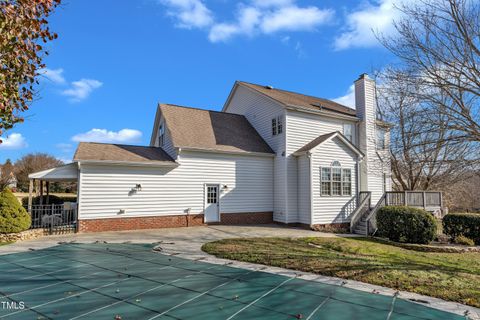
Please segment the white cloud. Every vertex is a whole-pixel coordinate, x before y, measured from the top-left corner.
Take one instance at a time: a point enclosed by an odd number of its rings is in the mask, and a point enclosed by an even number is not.
[[[65,164],[70,163],[72,162],[72,158],[62,157],[58,157],[57,155],[56,159],[64,163]]]
[[[79,142],[93,142],[116,143],[128,143],[139,142],[143,134],[140,131],[132,129],[122,129],[117,132],[115,131],[110,131],[106,129],[100,129],[94,128],[87,132],[78,134],[72,137],[72,141]]]
[[[343,96],[337,98],[331,99],[334,101],[343,105],[353,108],[355,108],[355,90],[354,85],[351,85],[349,88],[347,93]]]
[[[238,11],[238,20],[234,23],[221,23],[213,25],[210,31],[209,36],[209,40],[213,42],[223,41],[227,40],[233,36],[238,34],[253,35],[257,26],[260,22],[261,12],[257,8],[251,7],[247,7],[241,6]]]
[[[177,26],[183,28],[191,29],[192,28],[202,28],[211,25],[213,22],[213,15],[212,13],[201,0],[160,0],[160,4],[161,3],[168,7],[168,15],[174,17],[177,21]]]
[[[78,81],[73,81],[71,84],[71,88],[62,91],[63,95],[70,97],[72,102],[77,102],[81,101],[85,99],[90,95],[92,91],[102,86],[104,84],[98,80],[90,79],[82,79]]]
[[[0,140],[2,140],[2,143],[0,143],[0,150],[9,150],[20,149],[24,148],[28,146],[24,137],[19,133],[12,133],[6,137],[0,137]]]
[[[265,33],[271,33],[281,31],[309,31],[314,29],[318,26],[326,23],[334,16],[334,11],[329,9],[323,10],[313,6],[304,8],[302,8],[295,6],[289,6],[287,7],[282,7],[274,11],[265,14],[261,26],[262,31]]]
[[[294,1],[292,0],[254,0],[252,1],[253,5],[254,5],[258,7],[278,7],[291,5]]]
[[[56,146],[58,149],[65,153],[70,152],[73,150],[73,145],[68,143],[58,143]]]
[[[391,35],[395,30],[393,22],[402,16],[398,8],[402,3],[415,0],[376,0],[375,4],[368,3],[367,5],[360,8],[356,11],[349,13],[346,18],[346,29],[335,39],[334,46],[336,50],[341,50],[356,47],[370,47],[379,45],[378,39],[376,38],[375,33],[386,35]]]
[[[321,9],[315,6],[301,7],[296,4],[296,0],[251,0],[248,4],[242,3],[238,4],[234,17],[231,21],[220,21],[214,18],[214,14],[205,4],[202,0],[160,0],[158,1],[167,7],[167,13],[175,18],[177,22],[177,26],[190,29],[195,28],[202,29],[208,32],[208,39],[212,42],[219,42],[226,41],[236,36],[242,35],[247,36],[253,36],[261,34],[269,34],[284,31],[313,31],[317,27],[328,22],[334,14],[334,11],[330,9]]]
[[[66,83],[66,81],[63,75],[64,70],[62,68],[54,69],[49,69],[47,68],[40,70],[40,72],[38,72],[51,81],[56,84],[62,84]]]

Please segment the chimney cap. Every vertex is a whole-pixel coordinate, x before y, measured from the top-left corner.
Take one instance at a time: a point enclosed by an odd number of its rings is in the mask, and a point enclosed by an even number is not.
[[[362,73],[359,77],[359,79],[370,79],[370,78],[368,74],[369,73]]]

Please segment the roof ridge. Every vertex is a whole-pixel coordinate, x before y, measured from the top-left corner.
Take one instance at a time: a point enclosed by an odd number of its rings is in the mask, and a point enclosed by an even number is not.
[[[351,108],[335,101],[326,98],[315,96],[310,94],[306,94],[293,91],[279,88],[271,87],[273,88],[269,90],[275,90],[287,93],[300,95],[312,98],[324,100],[334,103],[342,107],[355,111],[356,109]],[[261,87],[264,87],[266,90],[268,86],[249,82],[245,81],[242,81],[238,80],[239,83],[243,83]]]
[[[123,146],[135,147],[150,148],[159,148],[157,147],[152,146],[136,145],[126,144],[110,143],[104,142],[86,141],[80,141],[79,144],[97,144],[106,145]]]
[[[244,117],[245,119],[245,116],[243,115],[225,112],[221,111],[206,109],[204,109],[196,107],[186,106],[168,103],[159,103],[160,106],[169,106],[181,108],[196,110],[201,111],[218,113],[237,116]]]

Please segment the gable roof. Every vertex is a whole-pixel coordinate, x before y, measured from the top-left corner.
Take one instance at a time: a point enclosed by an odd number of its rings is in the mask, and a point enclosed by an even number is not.
[[[164,165],[175,165],[176,163],[163,149],[155,147],[137,146],[132,145],[112,144],[85,142],[80,142],[74,156],[74,161],[97,162],[131,163]]]
[[[274,152],[253,127],[247,119],[242,115],[199,109],[168,104],[160,104],[159,108],[165,120],[173,144],[175,148],[198,149],[216,151],[248,153],[260,153],[273,154]]]
[[[356,110],[327,99],[312,96],[275,88],[268,86],[260,85],[241,81],[237,81],[236,83],[247,87],[269,97],[287,107],[300,107],[316,111],[325,110],[350,116],[356,117]]]
[[[293,154],[297,156],[308,152],[325,142],[334,138],[337,137],[348,147],[353,151],[360,157],[364,157],[364,154],[353,144],[342,134],[338,131],[337,131],[326,134],[322,135],[321,135],[311,141],[299,149]]]

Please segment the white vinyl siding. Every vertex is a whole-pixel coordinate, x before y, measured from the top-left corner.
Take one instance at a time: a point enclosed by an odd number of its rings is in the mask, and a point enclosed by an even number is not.
[[[155,133],[154,142],[154,146],[156,147],[160,147],[175,160],[177,157],[177,153],[175,148],[174,148],[170,133],[167,125],[163,118],[164,117],[160,117],[160,123],[158,124],[163,124],[164,137],[163,138],[163,146],[159,146],[159,130],[157,129]],[[159,129],[160,126],[155,127]]]
[[[356,184],[356,171],[357,155],[342,142],[337,138],[325,142],[312,151],[312,177],[313,211],[312,224],[319,224],[342,223],[349,221],[348,217],[352,212],[355,206],[355,195],[357,191]],[[350,169],[352,182],[352,195],[343,195],[325,196],[321,194],[321,168],[330,168],[332,171],[336,168],[331,166],[333,159],[339,161],[342,166],[337,169]]]
[[[354,141],[356,140],[355,123],[344,120],[336,119],[318,115],[288,110],[286,120],[287,151],[288,171],[287,175],[288,179],[287,188],[288,194],[288,218],[289,222],[299,222],[299,207],[304,205],[299,203],[296,190],[297,186],[297,174],[300,170],[297,166],[297,158],[291,154],[321,135],[337,131],[343,132],[344,124],[347,123],[352,124],[353,129],[352,133]],[[331,165],[332,158],[329,163]]]
[[[285,223],[288,222],[286,218],[287,195],[286,184],[286,158],[282,155],[285,151],[285,144],[286,134],[272,135],[272,118],[280,116],[284,119],[285,115],[285,111],[283,107],[274,101],[246,87],[239,85],[225,109],[226,112],[244,115],[260,135],[270,146],[276,154],[274,162],[274,176],[273,180],[274,198],[274,220]],[[287,132],[286,124],[283,120],[283,132]]]
[[[305,154],[298,158],[298,197],[299,201],[298,216],[298,222],[305,224],[310,225],[311,221],[311,214],[310,216],[311,208],[311,190],[310,186],[311,182],[310,169],[310,158]]]
[[[208,183],[220,184],[220,212],[225,213],[260,212],[273,212],[273,157],[242,156],[194,152],[182,152],[179,157],[180,166],[174,168],[122,166],[112,165],[93,165],[81,164],[80,185],[81,202],[79,214],[79,219],[135,217],[150,216],[185,215],[190,207],[192,214],[198,214],[203,212],[204,204],[204,185]],[[142,189],[136,192],[131,192],[136,184],[142,184]],[[125,210],[125,214],[118,214],[121,209]]]

